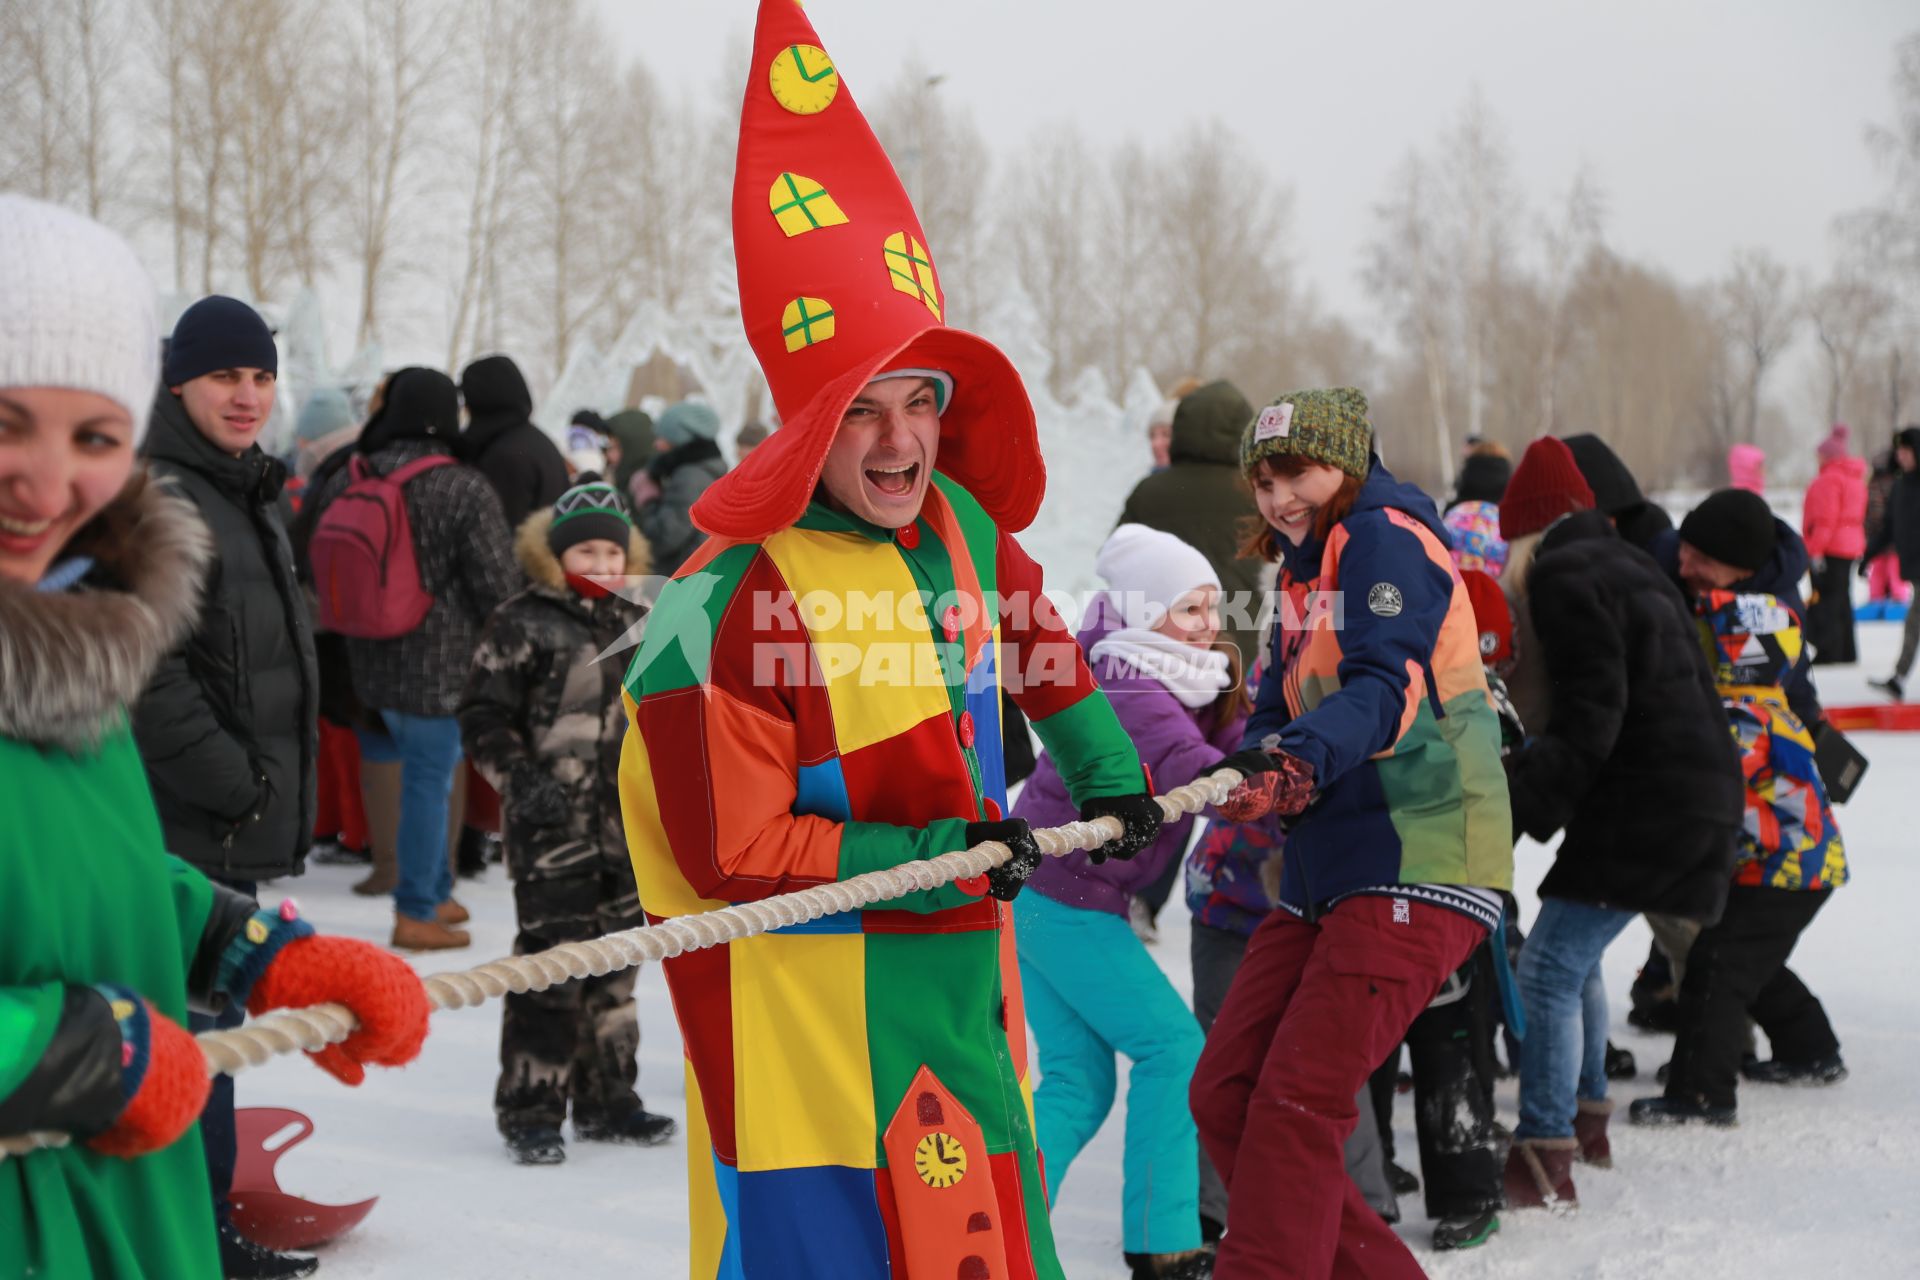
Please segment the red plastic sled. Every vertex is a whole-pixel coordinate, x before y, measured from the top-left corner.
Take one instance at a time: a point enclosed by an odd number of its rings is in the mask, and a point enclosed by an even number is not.
[[[1883,703],[1870,705],[1826,707],[1827,719],[1842,731],[1920,732],[1920,703]]]
[[[336,1239],[360,1223],[377,1203],[378,1196],[350,1205],[321,1205],[284,1192],[278,1184],[275,1169],[278,1159],[313,1133],[313,1122],[304,1114],[285,1108],[259,1107],[236,1110],[236,1167],[230,1198],[234,1225],[246,1238],[275,1251],[306,1250]]]

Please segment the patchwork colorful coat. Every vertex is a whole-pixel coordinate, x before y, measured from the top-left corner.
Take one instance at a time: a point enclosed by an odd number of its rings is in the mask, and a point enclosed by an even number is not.
[[[1813,735],[1789,705],[1785,684],[1802,659],[1801,623],[1793,610],[1772,594],[1714,591],[1695,597],[1695,611],[1740,756],[1746,791],[1745,820],[1739,836],[1734,884],[1795,890],[1824,890],[1846,883],[1849,873],[1842,838],[1815,762]]]
[[[966,823],[998,817],[1005,806],[1000,720],[1001,671],[1079,800],[1141,789],[1140,761],[1064,626],[1040,601],[1040,570],[961,487],[938,475],[919,520],[899,530],[879,529],[813,504],[796,524],[754,544],[709,541],[661,595],[626,683],[631,723],[620,769],[623,810],[641,901],[654,921],[800,889],[963,847]],[[1011,911],[973,887],[950,886],[671,959],[664,967],[687,1048],[692,1262],[695,1280],[812,1276],[852,1279],[925,1275],[1060,1278],[1035,1149]]]
[[[1417,488],[1398,482],[1376,457],[1350,512],[1325,538],[1282,545],[1281,587],[1287,598],[1244,740],[1246,747],[1276,745],[1312,765],[1319,797],[1294,824],[1287,839],[1278,905],[1309,917],[1354,894],[1385,893],[1420,898],[1474,917],[1491,929],[1499,921],[1498,898],[1491,891],[1512,887],[1511,806],[1500,755],[1500,730],[1482,667],[1474,612],[1434,505]]]

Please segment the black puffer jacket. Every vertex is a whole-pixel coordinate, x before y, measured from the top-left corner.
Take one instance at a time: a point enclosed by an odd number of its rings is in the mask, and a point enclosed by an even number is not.
[[[198,624],[190,640],[165,657],[133,712],[133,725],[170,851],[212,875],[257,881],[301,872],[315,816],[318,686],[311,624],[278,501],[286,469],[255,446],[236,458],[216,448],[193,426],[178,398],[162,388],[145,446],[153,474],[166,488],[191,502],[212,531],[216,554]]]
[[[1544,538],[1525,579],[1525,601],[1538,641],[1521,662],[1543,662],[1552,685],[1552,715],[1523,748],[1506,759],[1516,829],[1542,841],[1564,829],[1554,866],[1540,886],[1540,894],[1632,911],[1656,911],[1703,921],[1717,920],[1724,903],[1745,803],[1742,775],[1722,704],[1711,678],[1698,629],[1679,592],[1650,557],[1622,541],[1599,511],[1568,516]]]
[[[463,746],[476,767],[502,795],[504,847],[510,875],[519,883],[610,873],[630,887],[632,874],[623,831],[618,784],[619,761],[627,723],[620,688],[630,649],[637,651],[644,608],[617,595],[590,601],[569,588],[547,541],[552,512],[539,512],[520,529],[514,550],[534,584],[500,606],[487,621],[468,673],[459,709]],[[530,822],[522,811],[521,785],[541,778],[559,783],[567,798],[567,819],[551,826]],[[637,535],[629,534],[627,573],[646,573],[646,547]]]
[[[499,494],[508,525],[516,529],[532,511],[551,506],[568,487],[569,479],[565,461],[553,439],[531,422],[532,397],[520,370],[508,356],[494,354],[475,361],[463,371],[460,389],[469,413],[469,424],[458,440],[457,455],[479,470]]]
[[[1920,471],[1897,473],[1887,494],[1885,516],[1862,558],[1863,565],[1889,550],[1897,552],[1902,580],[1920,582]],[[1920,451],[1920,431],[1916,431],[1913,446]]]

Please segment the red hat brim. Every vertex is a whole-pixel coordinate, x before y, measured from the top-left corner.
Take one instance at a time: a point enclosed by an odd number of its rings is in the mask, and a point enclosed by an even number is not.
[[[814,496],[828,451],[849,404],[878,373],[902,367],[940,369],[953,377],[952,403],[943,410],[936,468],[966,489],[1002,529],[1016,533],[1032,523],[1045,492],[1045,475],[1033,406],[1020,376],[1006,356],[984,338],[934,323],[893,349],[884,350],[822,387],[798,414],[787,420],[735,468],[711,484],[690,510],[693,521],[703,532],[732,541],[758,541],[797,522]]]

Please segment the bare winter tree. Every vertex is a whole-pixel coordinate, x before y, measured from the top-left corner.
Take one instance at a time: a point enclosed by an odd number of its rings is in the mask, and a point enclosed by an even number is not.
[[[454,98],[458,122],[470,129],[463,147],[455,148],[460,168],[467,176],[459,193],[464,207],[462,246],[448,340],[448,368],[459,368],[468,355],[500,345],[498,267],[521,189],[513,180],[513,124],[529,58],[531,11],[518,0],[481,0],[465,13],[474,38],[463,43],[453,71],[462,91]]]
[[[1867,358],[1893,308],[1893,297],[1860,272],[1844,267],[1808,293],[1804,306],[1822,353],[1826,385],[1825,412],[1828,423],[1842,420],[1844,405],[1863,360]]]
[[[1440,487],[1451,486],[1453,448],[1449,412],[1455,349],[1450,288],[1427,165],[1417,152],[1410,152],[1392,178],[1386,200],[1375,206],[1376,232],[1368,247],[1364,279],[1375,298],[1381,302],[1419,362],[1426,391],[1426,411],[1436,443],[1435,465]]]
[[[1491,370],[1500,357],[1494,344],[1504,276],[1508,272],[1515,207],[1509,161],[1500,129],[1477,85],[1471,91],[1458,123],[1442,141],[1434,171],[1444,188],[1451,217],[1448,258],[1454,276],[1453,293],[1459,316],[1461,374],[1466,394],[1466,432],[1473,437],[1487,435],[1486,390]]]
[[[1718,290],[1723,334],[1732,358],[1727,385],[1736,397],[1730,423],[1736,438],[1722,443],[1757,441],[1761,388],[1767,372],[1793,335],[1799,316],[1790,287],[1787,269],[1762,249],[1745,249],[1736,253],[1728,275],[1719,283]]]
[[[870,114],[875,132],[900,175],[929,238],[951,322],[960,323],[979,316],[989,296],[986,262],[992,256],[987,244],[993,220],[989,211],[996,178],[992,155],[968,110],[940,89],[946,78],[911,57],[874,104]]]
[[[1544,271],[1540,284],[1544,314],[1539,334],[1540,355],[1538,364],[1540,431],[1558,434],[1561,428],[1561,373],[1568,337],[1568,307],[1577,273],[1598,245],[1605,212],[1605,198],[1592,174],[1584,166],[1575,178],[1556,217],[1542,222],[1540,233]]]
[[[397,225],[419,188],[416,159],[432,107],[432,94],[445,71],[443,55],[457,11],[443,0],[361,0],[358,23],[347,58],[353,86],[349,123],[356,161],[353,197],[348,203],[348,224],[361,279],[357,342],[365,344],[379,332],[381,292],[387,281],[388,258]]]
[[[111,112],[120,57],[121,14],[116,0],[72,0],[58,4],[18,0],[0,0],[0,187],[21,190],[47,200],[72,202],[98,218],[106,202],[106,177],[112,166]]]
[[[1094,352],[1098,320],[1104,309],[1096,295],[1090,254],[1096,249],[1087,233],[1095,208],[1103,198],[1093,151],[1084,135],[1067,126],[1037,135],[1009,166],[1003,180],[1003,222],[999,236],[1016,281],[1032,303],[1038,324],[1050,347],[1052,392],[1059,395]]]

